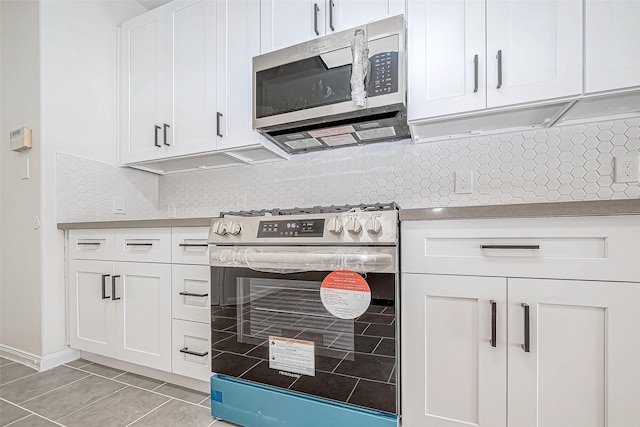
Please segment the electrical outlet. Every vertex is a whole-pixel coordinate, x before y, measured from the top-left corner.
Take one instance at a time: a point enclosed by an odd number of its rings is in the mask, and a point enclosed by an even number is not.
[[[455,193],[460,194],[468,194],[472,193],[473,189],[473,172],[467,169],[461,169],[455,172]]]
[[[623,157],[615,157],[615,183],[635,183],[639,181],[639,163],[640,159],[638,155],[630,155]]]
[[[125,199],[122,197],[113,197],[113,213],[116,214],[125,214],[126,212],[126,208]]]
[[[168,217],[171,218],[175,218],[176,216],[176,208],[175,203],[169,203],[168,206]]]

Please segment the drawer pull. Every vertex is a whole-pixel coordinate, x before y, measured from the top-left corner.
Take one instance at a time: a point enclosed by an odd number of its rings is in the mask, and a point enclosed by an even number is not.
[[[185,347],[179,350],[182,353],[188,354],[200,357],[203,357],[208,355],[208,351],[207,353],[206,351],[201,353],[189,350],[188,351],[188,347]]]
[[[77,245],[80,246],[90,246],[88,245],[95,246],[100,246],[101,244],[101,242],[77,242]]]
[[[153,243],[126,243],[127,246],[153,246]]]
[[[497,303],[494,299],[490,301],[491,307],[491,337],[490,341],[491,347],[496,347],[497,345]]]
[[[502,249],[507,250],[511,249],[520,250],[538,250],[540,249],[540,245],[480,245],[481,249]]]
[[[521,348],[526,352],[530,352],[530,314],[529,305],[521,302],[521,307],[524,308],[524,344],[521,344]]]
[[[210,294],[207,293],[203,294],[199,294],[187,292],[181,292],[178,294],[186,296],[201,297],[206,297]]]
[[[109,274],[103,274],[102,276],[101,274],[102,280],[102,284],[101,288],[102,292],[102,299],[108,299],[111,297],[106,295],[106,278],[110,276]]]
[[[206,243],[200,244],[182,243],[178,245],[181,247],[208,247],[208,244]]]

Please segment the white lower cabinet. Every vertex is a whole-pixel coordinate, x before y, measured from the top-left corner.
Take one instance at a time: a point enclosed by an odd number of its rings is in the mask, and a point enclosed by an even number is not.
[[[530,427],[588,427],[640,425],[640,408],[638,404],[640,372],[637,356],[640,352],[638,333],[640,313],[634,306],[640,299],[640,284],[635,283],[436,275],[426,274],[404,274],[402,301],[402,367],[403,427],[505,426]],[[494,311],[495,315],[495,348],[492,339]]]
[[[69,300],[70,343],[73,348],[107,356],[169,372],[171,368],[171,337],[167,332],[171,326],[171,266],[167,264],[135,263],[85,260],[70,260],[69,265]]]
[[[211,375],[210,366],[210,328],[209,324],[174,319],[172,322],[172,372],[182,375],[206,381],[208,381]]]

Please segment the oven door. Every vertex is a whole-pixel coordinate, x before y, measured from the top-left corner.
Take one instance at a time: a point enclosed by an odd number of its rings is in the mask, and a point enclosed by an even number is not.
[[[396,378],[396,291],[395,248],[341,249],[297,247],[293,248],[227,248],[213,247],[211,252],[212,320],[212,352],[211,367],[213,372],[261,384],[394,414],[397,407]]]

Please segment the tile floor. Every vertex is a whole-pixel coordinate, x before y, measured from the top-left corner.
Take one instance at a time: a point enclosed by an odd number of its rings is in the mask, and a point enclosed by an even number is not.
[[[41,373],[25,366],[0,357],[0,426],[23,427],[103,427],[107,426],[198,427],[234,427],[234,425],[212,418],[210,414],[210,400],[207,394],[80,359]]]

